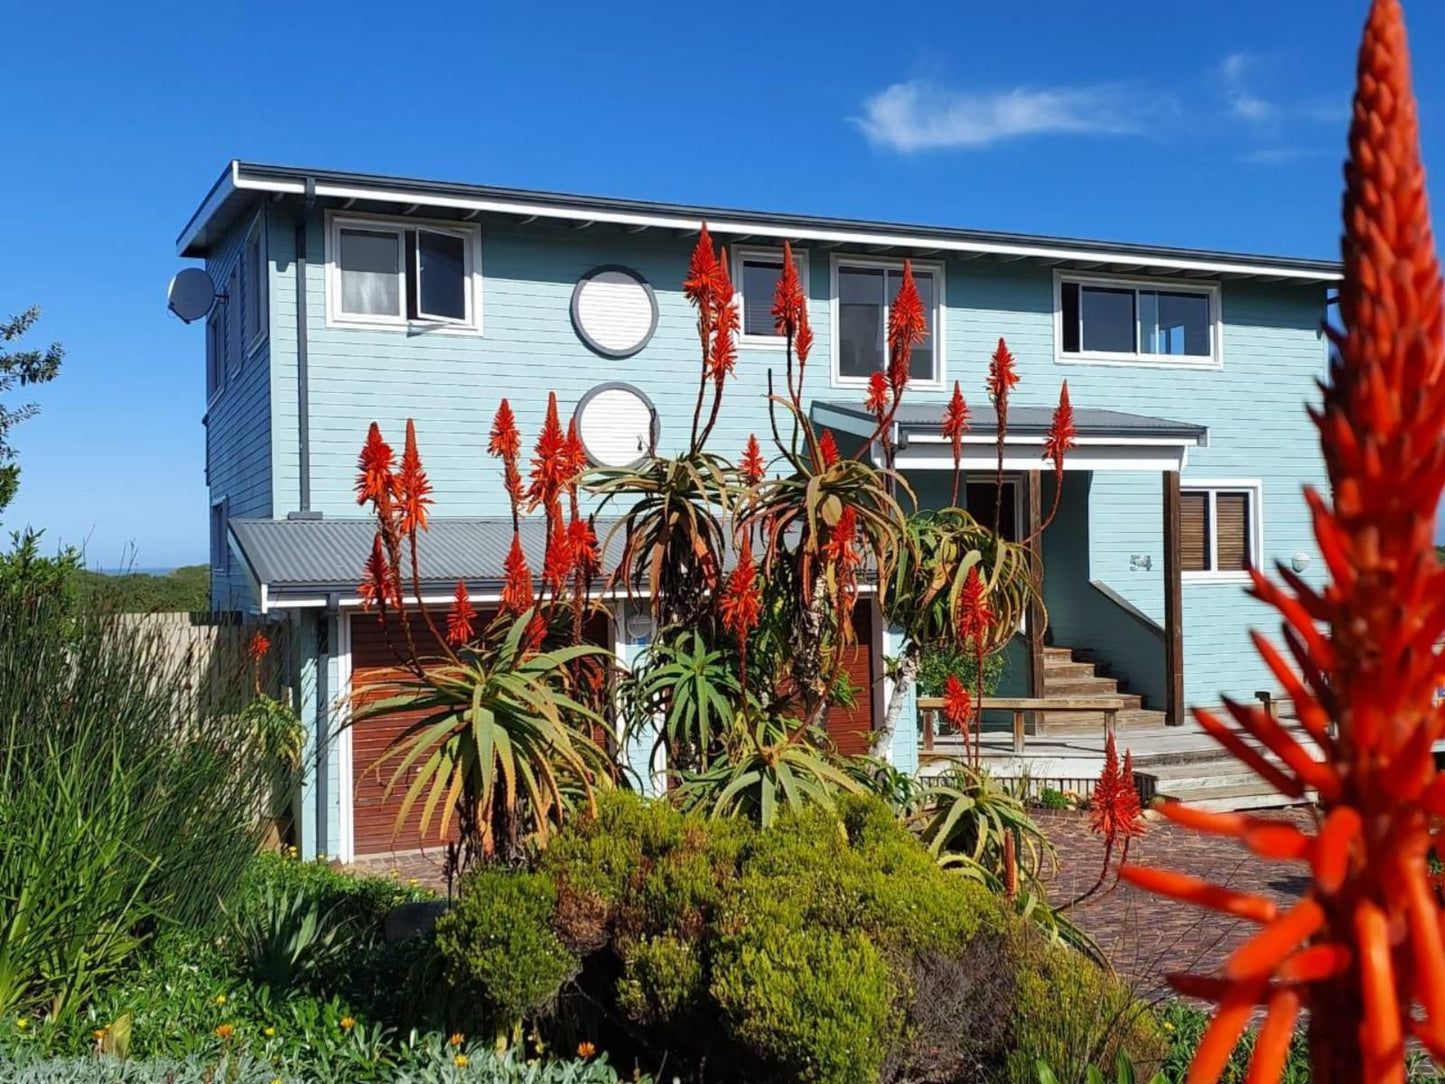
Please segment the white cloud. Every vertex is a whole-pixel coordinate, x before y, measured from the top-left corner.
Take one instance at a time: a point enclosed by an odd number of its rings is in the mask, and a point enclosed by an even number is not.
[[[1241,51],[1228,55],[1220,64],[1220,77],[1224,87],[1227,105],[1232,115],[1245,121],[1260,122],[1274,119],[1279,111],[1274,103],[1252,92],[1247,85],[1249,71],[1257,66],[1258,58],[1252,53]]]
[[[863,116],[854,119],[873,145],[907,153],[934,149],[981,148],[1005,140],[1042,134],[1130,134],[1145,131],[1151,118],[1173,110],[1173,98],[1140,93],[1115,85],[1075,88],[1017,88],[1009,91],[977,92],[957,91],[916,80],[892,85],[864,101]]]

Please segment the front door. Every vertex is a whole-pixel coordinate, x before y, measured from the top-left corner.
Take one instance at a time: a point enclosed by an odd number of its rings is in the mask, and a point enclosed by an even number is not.
[[[985,480],[971,480],[965,483],[964,504],[966,509],[982,525],[992,530],[995,522],[995,513],[999,492],[995,478]],[[1019,487],[1017,480],[1005,476],[1002,487],[1002,513],[998,518],[1000,536],[1009,541],[1018,541],[1021,536],[1020,526]],[[978,475],[971,475],[972,479],[977,479]]]

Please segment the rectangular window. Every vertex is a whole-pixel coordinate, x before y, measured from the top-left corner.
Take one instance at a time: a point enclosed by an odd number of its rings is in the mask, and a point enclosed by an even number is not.
[[[739,249],[736,253],[733,275],[736,286],[740,312],[740,344],[749,345],[782,346],[785,340],[775,332],[775,322],[772,311],[777,284],[782,272],[783,258],[782,249]],[[806,297],[808,292],[808,262],[806,252],[794,250],[793,257]]]
[[[247,239],[242,258],[242,286],[244,306],[243,342],[247,353],[251,352],[266,335],[268,322],[268,281],[265,248],[265,221],[263,216],[257,219]]]
[[[350,324],[439,325],[461,330],[480,330],[477,264],[478,229],[474,226],[437,227],[366,220],[331,219],[328,312],[331,323]]]
[[[209,404],[223,388],[225,381],[225,343],[223,305],[217,305],[208,318],[206,333],[206,397]]]
[[[1171,287],[1120,280],[1058,278],[1058,361],[1141,362],[1159,364],[1208,366],[1218,364],[1218,319],[1219,295],[1217,287]]]
[[[1259,563],[1258,512],[1260,489],[1256,483],[1234,486],[1222,482],[1218,487],[1183,489],[1180,496],[1181,572],[1200,578],[1219,577],[1238,577]]]
[[[840,382],[863,383],[874,371],[887,367],[886,340],[890,306],[902,285],[902,265],[898,262],[867,262],[850,260],[836,264],[836,325],[833,331],[836,344],[836,376]],[[936,324],[939,315],[941,269],[913,266],[914,279],[926,317],[926,334],[924,340],[913,348],[909,368],[911,380],[933,384],[941,383],[941,359]]]
[[[227,540],[228,521],[228,500],[224,499],[211,505],[210,514],[210,562],[213,573],[224,574],[229,573],[229,548]]]

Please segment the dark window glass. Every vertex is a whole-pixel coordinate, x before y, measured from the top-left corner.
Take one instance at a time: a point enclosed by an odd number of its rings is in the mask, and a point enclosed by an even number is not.
[[[418,229],[416,233],[418,315],[422,318],[437,318],[460,321],[466,319],[467,289],[465,259],[465,239],[457,235]]]
[[[1210,304],[1208,295],[1145,291],[1139,291],[1140,324],[1142,339],[1141,352],[1152,354],[1198,356],[1208,357],[1211,353],[1210,334]]]
[[[964,487],[964,502],[966,511],[980,524],[992,531],[998,506],[998,489],[996,479],[983,482],[967,482]],[[1018,541],[1018,510],[1015,482],[1006,479],[1002,491],[1002,512],[998,515],[999,533],[1006,541]]]
[[[883,269],[845,266],[838,268],[839,346],[839,375],[843,377],[866,378],[884,366],[884,345],[885,323],[884,298],[885,276]]]
[[[1062,351],[1066,353],[1077,353],[1080,349],[1079,305],[1079,285],[1075,283],[1062,283],[1061,288]]]
[[[339,236],[339,262],[341,283],[341,311],[348,314],[401,316],[402,312],[400,290],[401,245],[399,236],[392,232],[350,229],[341,229]]]
[[[775,336],[775,322],[771,312],[778,280],[782,271],[782,262],[763,259],[745,258],[742,267],[742,287],[744,318],[743,334],[754,336]]]
[[[1118,289],[1083,286],[1080,291],[1080,302],[1082,314],[1082,347],[1085,352],[1136,353],[1135,334],[1135,292],[1131,289]]]

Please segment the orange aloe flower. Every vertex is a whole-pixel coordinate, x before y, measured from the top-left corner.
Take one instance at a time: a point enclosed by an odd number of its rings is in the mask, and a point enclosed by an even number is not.
[[[941,427],[943,436],[950,441],[954,467],[952,504],[956,506],[958,502],[962,437],[969,428],[970,422],[970,412],[961,390],[961,384],[956,380],[951,398],[945,409]]]
[[[890,391],[887,379],[884,373],[880,370],[869,375],[868,390],[864,405],[866,410],[875,415],[881,425],[886,414],[889,402]]]
[[[737,563],[730,574],[718,603],[718,610],[724,628],[741,643],[746,641],[748,633],[756,626],[761,615],[761,598],[757,581],[757,570],[752,554],[750,541],[745,536],[740,550]]]
[[[374,605],[378,606],[384,614],[387,607],[399,605],[399,587],[392,574],[391,567],[384,550],[380,531],[374,537],[372,552],[366,561],[364,578],[358,590],[364,609],[368,610]]]
[[[1114,734],[1110,732],[1106,739],[1104,765],[1090,800],[1092,830],[1106,840],[1106,854],[1121,840],[1127,846],[1129,840],[1144,835],[1145,824],[1133,779],[1132,756],[1127,751],[1123,768],[1119,765]]]
[[[566,526],[559,521],[548,540],[543,565],[542,579],[544,584],[552,589],[554,593],[559,593],[575,568],[572,541]]]
[[[733,373],[736,363],[736,334],[740,323],[735,293],[727,268],[727,252],[724,246],[720,251],[714,281],[713,315],[714,321],[712,342],[706,358],[706,370],[720,389],[726,378]]]
[[[534,604],[534,596],[532,575],[527,563],[518,534],[514,532],[511,548],[504,564],[505,579],[501,599],[501,607],[504,612],[518,617]]]
[[[803,369],[811,352],[814,338],[810,323],[806,303],[799,309],[798,324],[798,330],[794,340],[794,351],[799,361],[799,387],[801,391]]]
[[[771,314],[774,318],[776,334],[796,341],[801,321],[805,318],[805,294],[793,257],[790,242],[785,241],[783,247],[782,268],[775,290]]]
[[[534,449],[527,499],[532,509],[542,505],[551,519],[559,495],[569,479],[570,459],[566,438],[560,425],[555,392],[550,392],[546,415]]]
[[[1404,25],[1399,0],[1373,0],[1359,54],[1344,202],[1344,276],[1327,387],[1315,418],[1335,503],[1306,490],[1328,581],[1316,589],[1281,565],[1282,587],[1255,571],[1253,593],[1279,611],[1289,659],[1260,634],[1253,638],[1263,660],[1294,701],[1297,718],[1323,759],[1259,708],[1228,704],[1236,730],[1206,711],[1195,712],[1200,724],[1230,752],[1291,798],[1316,790],[1322,817],[1315,833],[1240,814],[1215,814],[1171,804],[1160,811],[1185,827],[1230,836],[1260,857],[1302,863],[1311,881],[1301,901],[1283,911],[1268,899],[1160,870],[1128,867],[1123,875],[1143,889],[1245,918],[1261,927],[1213,976],[1175,976],[1176,987],[1220,1004],[1195,1056],[1190,1081],[1216,1081],[1257,1005],[1267,1009],[1251,1068],[1251,1081],[1279,1081],[1296,1015],[1308,1008],[1314,1080],[1403,1083],[1407,1037],[1418,1039],[1438,1060],[1445,1056],[1445,951],[1441,906],[1427,879],[1433,819],[1445,815],[1445,775],[1438,774],[1431,751],[1445,724],[1433,701],[1439,663],[1435,645],[1445,627],[1445,580],[1433,549],[1434,514],[1445,483],[1445,337],[1440,270],[1431,234]]]
[[[1056,484],[1056,499],[1061,487],[1066,452],[1076,446],[1077,433],[1066,379],[1061,386],[1060,399],[1053,415],[1043,448],[1043,457],[1053,461]]]
[[[908,382],[912,349],[927,337],[927,319],[911,268],[911,261],[905,260],[900,288],[889,308],[887,335],[888,357],[888,381],[896,401]]]
[[[403,534],[413,535],[418,529],[427,530],[427,509],[433,502],[431,495],[432,489],[422,464],[417,446],[413,420],[409,418],[406,424],[406,435],[401,467],[397,480],[397,490],[400,513],[399,529]]]
[[[249,637],[246,648],[247,657],[254,664],[259,663],[265,659],[270,649],[270,641],[262,630],[256,630]]]
[[[818,449],[822,467],[825,469],[836,464],[839,458],[839,451],[831,430],[825,430],[818,441]]]
[[[969,727],[969,721],[973,711],[973,702],[968,690],[955,674],[949,674],[943,693],[943,711],[945,719],[962,734],[966,734]]]
[[[568,527],[569,543],[574,570],[580,571],[585,579],[589,581],[597,575],[601,567],[601,559],[598,547],[598,540],[591,521],[579,515],[573,517]]]
[[[504,472],[504,487],[510,500],[515,527],[521,504],[524,498],[524,489],[518,463],[520,452],[520,434],[508,400],[503,398],[495,415],[490,435],[488,453],[503,460]]]
[[[709,312],[717,291],[718,260],[705,221],[701,226],[700,232],[691,257],[688,271],[683,284],[684,295],[691,304]]]
[[[755,434],[750,434],[739,468],[741,478],[745,485],[752,486],[758,484],[765,475],[766,466]]]
[[[959,634],[961,639],[982,642],[994,622],[995,616],[990,606],[985,585],[975,566],[970,568],[959,596],[957,621]]]
[[[365,443],[359,457],[356,490],[358,504],[388,501],[395,491],[396,481],[393,471],[394,453],[391,447],[382,437],[378,424],[374,420],[370,425]]]
[[[447,641],[455,645],[467,644],[474,638],[474,623],[478,612],[473,608],[464,580],[458,579],[453,604],[448,614],[447,627]]]

